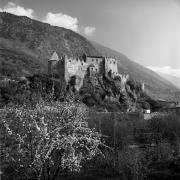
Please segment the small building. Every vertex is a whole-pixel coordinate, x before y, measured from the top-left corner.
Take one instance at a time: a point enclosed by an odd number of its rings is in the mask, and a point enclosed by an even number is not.
[[[180,106],[176,106],[176,107],[163,108],[162,107],[161,112],[172,113],[180,114]]]
[[[165,108],[177,107],[176,106],[177,102],[173,101],[169,101],[162,99],[158,99],[157,102],[163,106]]]
[[[150,114],[151,112],[151,110],[149,109],[144,109],[144,113],[146,114]]]

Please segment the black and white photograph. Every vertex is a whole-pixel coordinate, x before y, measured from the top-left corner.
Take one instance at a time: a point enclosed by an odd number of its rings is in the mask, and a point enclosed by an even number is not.
[[[0,180],[180,180],[180,0],[0,0]]]

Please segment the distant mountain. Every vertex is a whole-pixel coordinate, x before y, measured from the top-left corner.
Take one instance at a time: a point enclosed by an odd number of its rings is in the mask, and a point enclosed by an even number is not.
[[[54,51],[56,51],[60,57],[63,54],[74,57],[79,56],[85,53],[88,55],[99,55],[114,56],[119,59],[118,64],[118,68],[120,73],[129,73],[132,77],[138,81],[144,82],[146,91],[148,94],[156,98],[173,99],[175,93],[179,91],[173,84],[167,81],[152,71],[130,60],[127,57],[120,53],[100,45],[94,42],[91,42],[82,36],[70,30],[64,28],[52,26],[48,24],[44,23],[25,17],[16,16],[5,12],[0,12],[0,75],[3,76],[10,75],[14,76],[22,74],[24,75],[36,73],[40,71],[46,71],[47,61]]]
[[[174,85],[180,89],[180,77],[175,76],[171,75],[169,75],[162,73],[157,72],[160,76],[174,84]]]

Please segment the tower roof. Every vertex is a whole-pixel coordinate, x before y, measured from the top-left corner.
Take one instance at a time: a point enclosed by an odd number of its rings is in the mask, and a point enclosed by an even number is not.
[[[56,52],[55,51],[49,60],[52,61],[59,61],[59,58]]]

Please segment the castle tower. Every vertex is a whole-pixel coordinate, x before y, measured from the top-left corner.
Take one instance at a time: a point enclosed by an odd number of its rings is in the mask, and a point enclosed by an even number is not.
[[[116,59],[109,57],[105,57],[104,63],[105,75],[107,76],[111,76],[113,78],[118,74],[117,61]]]
[[[53,73],[53,68],[57,63],[59,60],[59,58],[56,52],[54,52],[50,59],[48,61],[48,73],[49,75]]]

